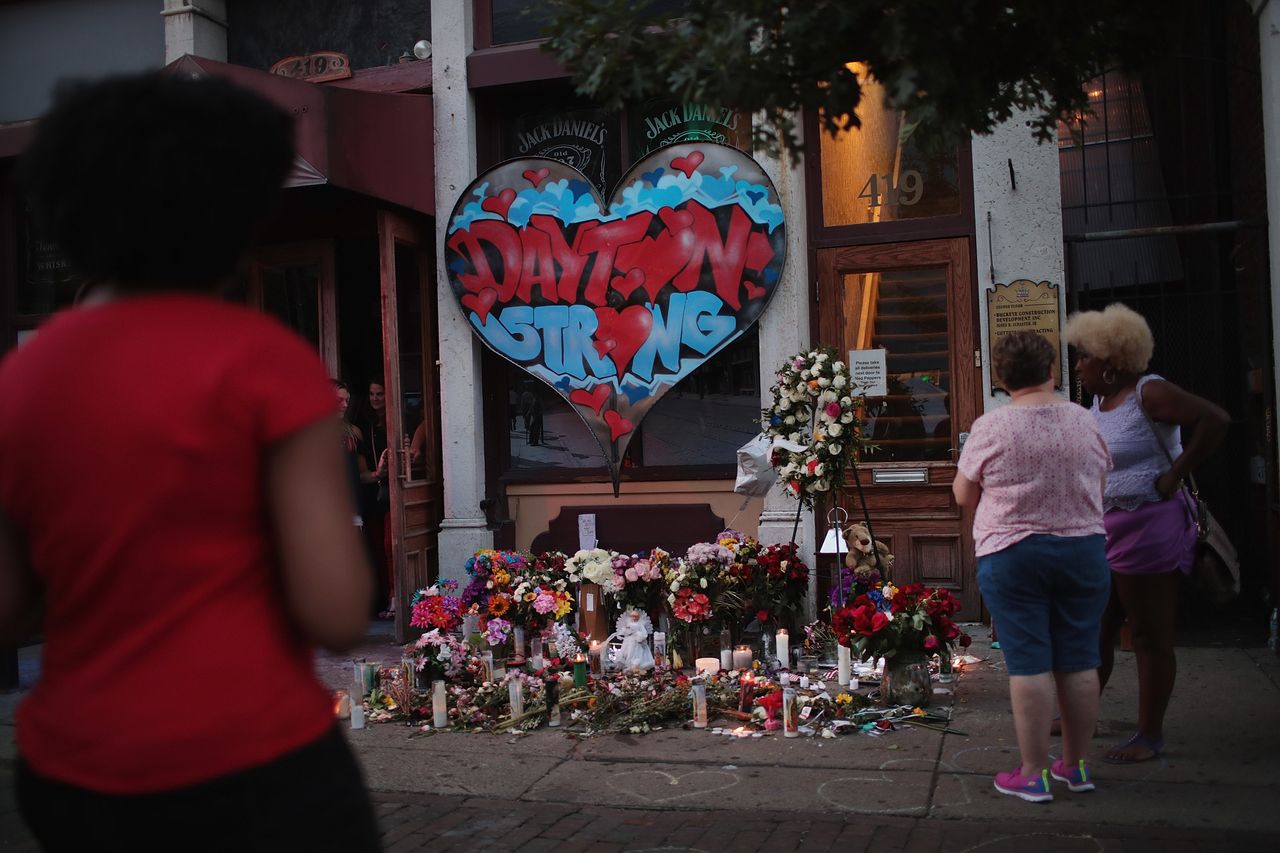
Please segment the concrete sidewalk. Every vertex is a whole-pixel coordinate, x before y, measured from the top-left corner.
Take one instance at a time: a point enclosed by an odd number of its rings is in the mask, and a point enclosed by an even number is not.
[[[677,728],[643,736],[567,737],[563,730],[543,730],[526,735],[421,734],[408,726],[383,724],[348,733],[378,804],[388,849],[629,849],[773,850],[847,848],[875,850],[1167,850],[1280,850],[1280,664],[1266,648],[1180,647],[1180,675],[1166,729],[1166,754],[1156,761],[1123,767],[1094,763],[1098,792],[1073,796],[1060,785],[1053,803],[1037,806],[995,793],[991,776],[1017,763],[1002,655],[990,650],[985,630],[977,626],[972,654],[986,661],[965,671],[934,704],[955,704],[954,726],[966,736],[907,728],[883,737],[733,739]],[[1114,683],[1105,694],[1096,753],[1131,733],[1137,704],[1131,653],[1119,653]],[[332,687],[347,687],[351,678],[350,658],[321,657],[317,669]],[[400,650],[385,639],[373,639],[353,656],[396,662]],[[0,790],[0,841],[19,838]],[[0,775],[13,754],[11,732],[0,732]],[[14,695],[0,696],[0,725],[11,726]]]

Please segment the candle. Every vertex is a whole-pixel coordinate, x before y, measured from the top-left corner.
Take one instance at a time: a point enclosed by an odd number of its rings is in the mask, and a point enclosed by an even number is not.
[[[848,685],[848,690],[857,690],[859,687],[859,677],[855,674],[851,676],[850,681]]]
[[[665,632],[655,632],[653,635],[653,651],[655,662],[655,669],[661,669],[665,667],[667,662],[666,647],[666,636]]]
[[[695,680],[691,689],[694,719],[693,717],[693,728],[703,729],[707,728],[707,704],[706,685],[699,680]]]
[[[499,658],[492,661],[492,681],[502,681],[506,675],[506,664],[505,660]]]
[[[806,689],[810,687],[810,682],[809,678],[807,674],[802,674],[799,678],[799,685],[802,689]]]
[[[545,666],[545,662],[542,649],[543,644],[541,637],[534,637],[530,642],[530,660],[532,668],[535,672],[542,670]]]
[[[520,626],[516,626],[513,631],[514,639],[514,650],[513,657],[523,659],[526,645],[526,630]]]
[[[509,700],[512,718],[518,717],[524,713],[523,682],[519,677],[515,677],[508,682],[509,692]]]
[[[351,714],[351,701],[347,690],[339,689],[333,692],[333,702],[335,717],[340,720],[345,719],[349,719]]]
[[[796,690],[788,686],[783,689],[782,716],[784,736],[790,738],[799,737],[798,724],[798,706]]]
[[[574,682],[574,686],[578,688],[585,688],[587,684],[587,664],[585,655],[578,653],[575,657],[573,662]]]
[[[696,659],[696,672],[699,674],[704,674],[708,676],[714,675],[718,673],[720,669],[720,660],[716,658],[708,657]]]
[[[743,645],[739,645],[734,648],[732,658],[732,667],[735,669],[746,669],[751,667],[752,663],[752,652],[749,646]]]
[[[851,655],[850,647],[843,645],[838,645],[838,682],[841,687],[849,686],[850,681]]]
[[[593,676],[600,676],[603,672],[603,651],[601,642],[593,640],[590,645],[590,669]]]
[[[775,638],[777,657],[784,668],[788,666],[790,657],[789,640],[789,635],[787,629],[781,627],[776,633]]]
[[[354,683],[356,691],[362,697],[366,694],[365,685],[366,682],[364,673],[365,665],[364,660],[353,661],[354,669]]]
[[[544,695],[548,715],[547,726],[552,727],[557,727],[561,725],[559,701],[559,679],[557,675],[545,680]]]
[[[350,716],[352,729],[363,729],[365,726],[365,718],[364,713],[363,700],[359,699],[351,703],[351,711]]]
[[[432,700],[433,724],[436,729],[446,728],[448,724],[446,689],[445,680],[435,680],[432,685]]]
[[[723,648],[720,650],[719,667],[720,669],[729,670],[734,668],[733,661],[733,648]]]
[[[753,676],[747,672],[743,677],[740,686],[740,703],[739,708],[740,712],[749,713],[752,711],[755,693]]]
[[[482,681],[489,682],[493,681],[494,659],[492,651],[487,650],[480,653],[480,658],[482,663],[483,671]]]

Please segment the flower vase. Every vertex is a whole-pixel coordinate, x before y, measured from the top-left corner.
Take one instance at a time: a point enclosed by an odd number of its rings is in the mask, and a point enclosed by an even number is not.
[[[895,655],[886,659],[880,690],[883,702],[887,705],[909,705],[915,707],[929,706],[932,696],[932,684],[929,669],[925,659],[918,657],[904,658]]]
[[[526,640],[526,631],[524,627],[520,626],[515,626],[513,630],[514,648],[512,658],[523,660],[525,658]]]

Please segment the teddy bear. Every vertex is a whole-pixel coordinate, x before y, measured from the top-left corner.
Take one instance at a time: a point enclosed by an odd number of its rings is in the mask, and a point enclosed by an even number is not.
[[[877,570],[876,559],[872,549],[872,537],[865,522],[856,522],[846,529],[845,534],[850,550],[846,558],[846,565],[852,569],[857,580],[864,582],[871,580],[873,575]],[[894,564],[894,557],[882,541],[874,540],[874,546],[880,557],[880,578],[887,577]]]

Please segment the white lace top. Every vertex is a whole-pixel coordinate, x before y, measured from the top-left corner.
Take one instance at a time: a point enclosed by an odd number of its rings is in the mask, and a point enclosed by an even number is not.
[[[1162,500],[1155,486],[1157,478],[1169,468],[1169,461],[1157,440],[1140,405],[1144,385],[1149,381],[1163,378],[1151,373],[1139,379],[1134,393],[1113,411],[1102,411],[1099,407],[1100,398],[1095,398],[1091,411],[1111,454],[1114,467],[1107,477],[1103,503],[1104,511],[1115,508],[1131,510],[1146,502],[1156,502]],[[1176,459],[1182,452],[1179,426],[1152,421],[1169,453]]]

